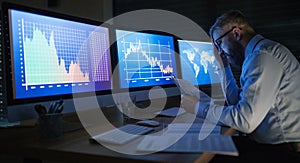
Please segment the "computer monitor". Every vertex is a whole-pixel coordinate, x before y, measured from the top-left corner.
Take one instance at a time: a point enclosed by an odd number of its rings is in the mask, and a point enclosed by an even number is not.
[[[9,3],[4,3],[2,7],[3,13],[4,52],[3,59],[5,83],[4,87],[6,88],[5,92],[6,97],[5,102],[7,106],[51,100],[63,98],[71,98],[73,94],[77,94],[85,96],[95,92],[98,94],[105,93],[109,93],[112,88],[111,75],[111,65],[109,35],[109,28],[105,26],[100,22],[90,20],[32,8]]]
[[[180,57],[180,66],[182,71],[181,76],[184,79],[190,81],[193,85],[198,86],[205,86],[213,84],[219,84],[220,82],[219,73],[218,75],[219,64],[216,59],[213,52],[213,46],[211,42],[196,41],[184,40],[178,40],[179,51]]]
[[[173,36],[163,33],[130,31],[126,30],[118,29],[116,31],[117,44],[118,64],[119,74],[120,88],[144,88],[156,86],[167,86],[174,85],[173,81],[171,80],[171,76],[175,75],[176,77],[177,73],[175,51],[175,45]]]

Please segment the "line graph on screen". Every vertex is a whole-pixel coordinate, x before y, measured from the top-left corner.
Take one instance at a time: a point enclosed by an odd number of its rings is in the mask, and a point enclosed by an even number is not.
[[[139,33],[128,34],[123,36],[118,38],[118,43],[119,57],[119,61],[120,71],[123,76],[121,74],[121,80],[123,80],[123,85],[132,86],[136,84],[140,86],[149,85],[158,85],[168,83],[175,71],[174,48],[173,41],[171,37],[159,36],[151,34]]]

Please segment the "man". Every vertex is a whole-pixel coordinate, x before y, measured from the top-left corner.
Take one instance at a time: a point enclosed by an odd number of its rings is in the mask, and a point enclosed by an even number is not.
[[[246,134],[253,140],[252,145],[254,144],[271,147],[282,148],[293,151],[300,141],[300,67],[299,63],[292,53],[284,46],[279,43],[269,40],[258,34],[256,34],[253,28],[249,24],[241,12],[237,11],[229,11],[218,18],[210,30],[210,36],[218,52],[219,61],[222,66],[221,71],[223,72],[222,83],[224,94],[226,98],[227,106],[212,105],[206,104],[193,97],[186,95],[182,96],[181,104],[187,111],[195,113],[200,117],[217,122],[222,125],[228,126]],[[240,84],[240,89],[237,85],[232,73],[230,65],[241,69]],[[219,117],[213,112],[221,112]],[[266,144],[274,144],[269,146]],[[283,160],[290,160],[288,158]]]

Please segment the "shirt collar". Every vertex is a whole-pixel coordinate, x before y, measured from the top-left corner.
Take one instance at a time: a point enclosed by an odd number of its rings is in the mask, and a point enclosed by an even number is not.
[[[255,47],[256,45],[257,47],[257,43],[264,38],[262,35],[258,34],[256,35],[251,39],[246,47],[245,54],[245,59],[248,55],[252,54]]]

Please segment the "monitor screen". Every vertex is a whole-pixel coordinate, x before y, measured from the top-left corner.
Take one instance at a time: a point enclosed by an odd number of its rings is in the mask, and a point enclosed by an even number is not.
[[[170,77],[173,75],[177,76],[175,54],[174,47],[174,40],[172,36],[165,34],[150,33],[129,31],[123,30],[117,30],[116,29],[118,62],[119,72],[120,88],[131,88],[153,86],[161,86],[170,84],[174,84]]]
[[[181,74],[183,79],[190,81],[190,82],[196,86],[206,85],[220,83],[218,72],[219,64],[216,59],[213,52],[213,46],[211,42],[192,41],[184,40],[178,40],[179,51],[180,57],[180,61],[182,73]]]
[[[12,93],[11,94],[12,98],[11,102],[15,100],[26,99],[36,99],[42,97],[65,95],[76,93],[95,92],[99,91],[110,90],[112,86],[111,81],[111,68],[109,44],[109,29],[106,27],[100,27],[101,23],[96,22],[90,23],[65,18],[50,12],[39,12],[39,10],[31,10],[20,7],[8,7],[7,12],[7,18],[9,46],[6,48],[10,56],[5,64],[10,64],[11,80]]]

